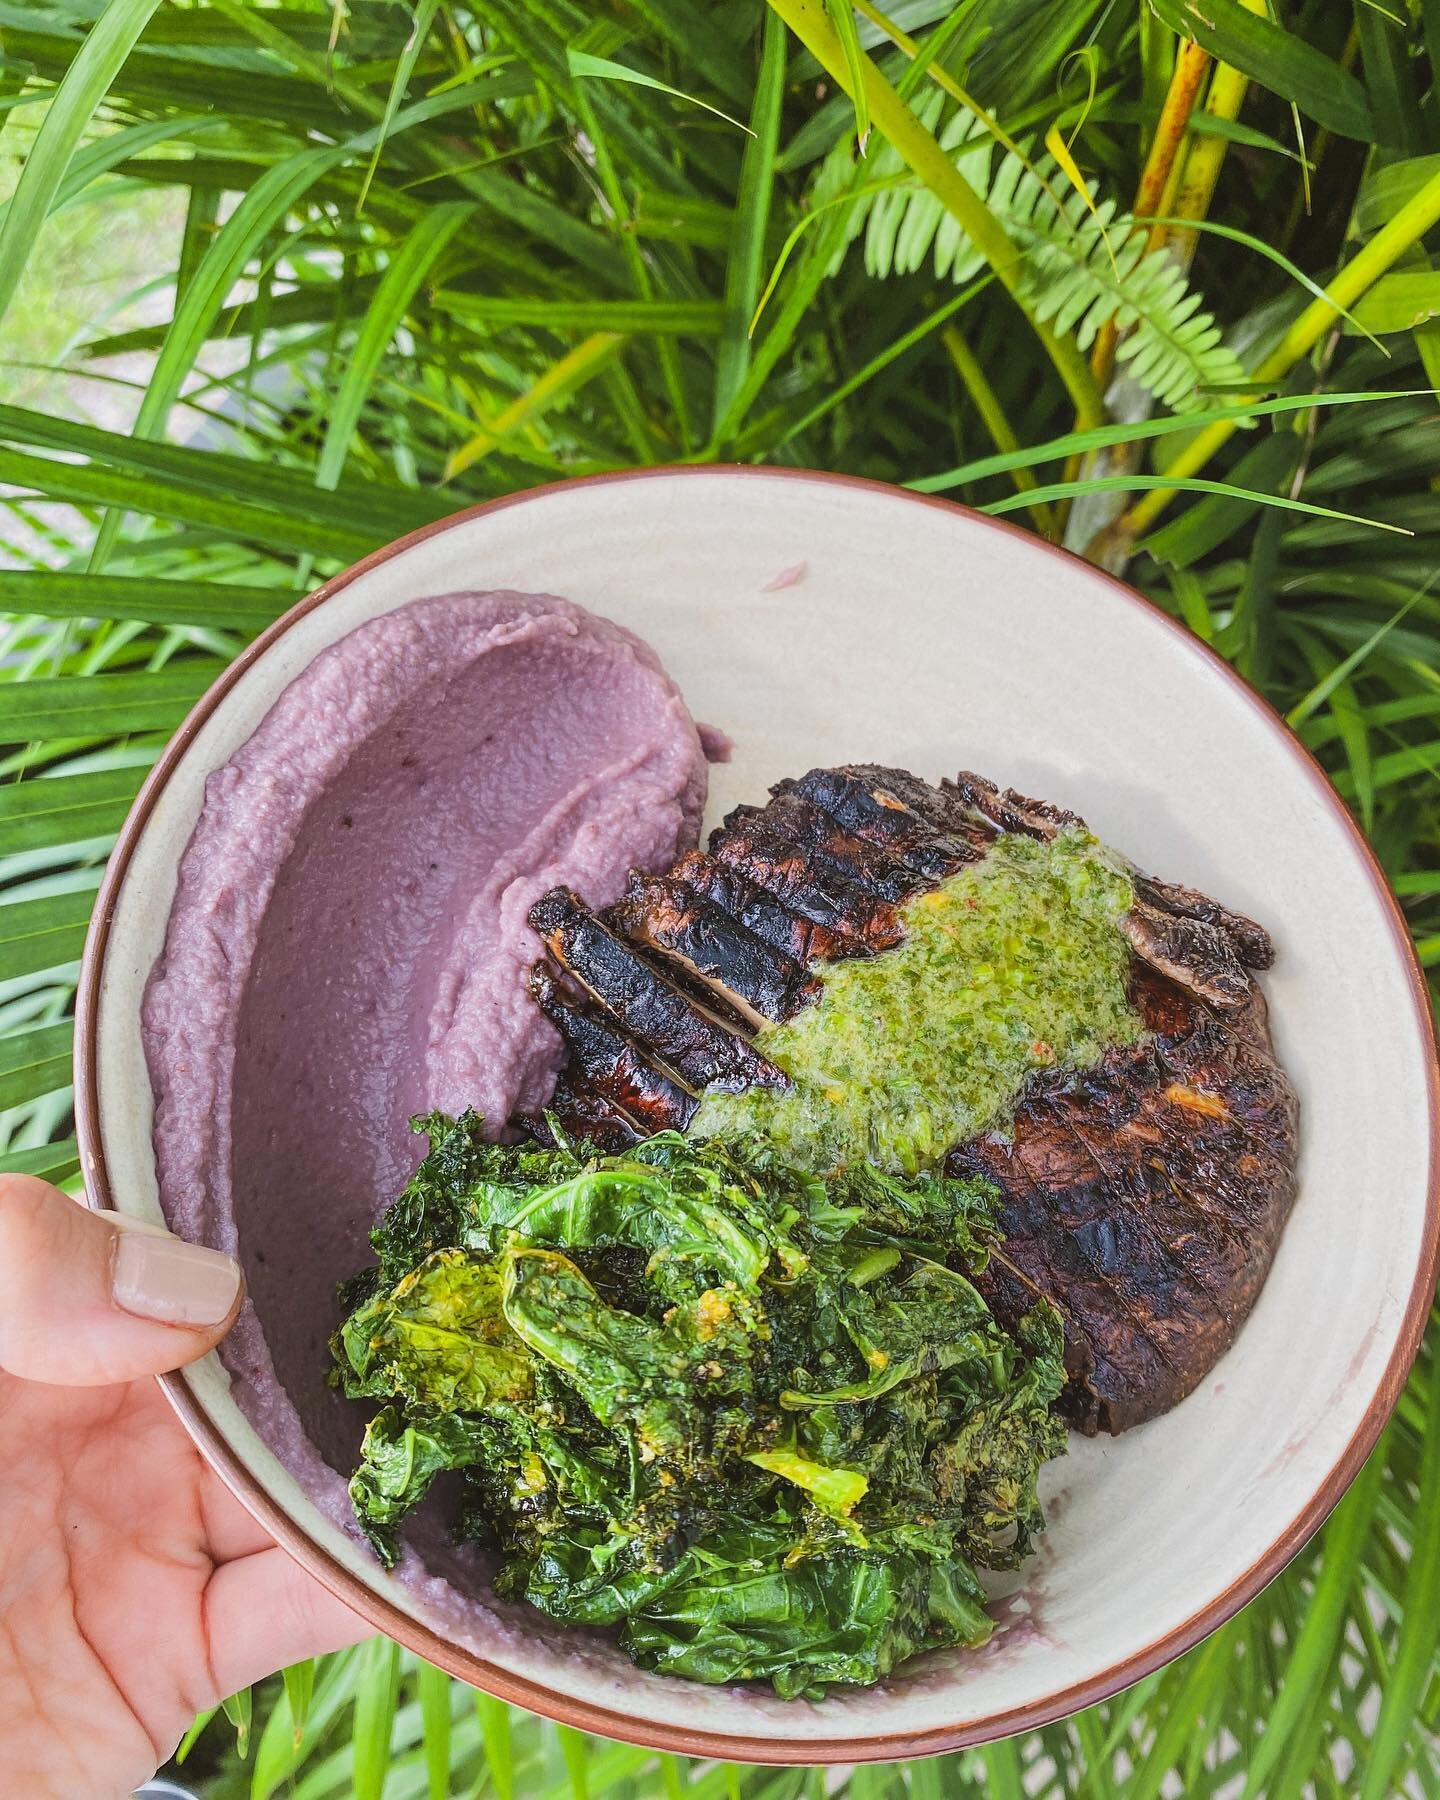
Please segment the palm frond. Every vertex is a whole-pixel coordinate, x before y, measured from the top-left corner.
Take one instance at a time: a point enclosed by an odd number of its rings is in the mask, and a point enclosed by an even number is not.
[[[938,138],[1022,253],[1021,290],[1040,318],[1088,350],[1103,327],[1112,322],[1124,332],[1118,357],[1139,384],[1177,411],[1201,405],[1204,391],[1242,383],[1245,371],[1176,261],[1162,249],[1148,249],[1146,230],[1091,183],[1081,193],[1047,151],[1035,157],[1001,146],[974,113],[954,107]],[[930,263],[936,276],[963,285],[982,270],[985,260],[931,190],[912,183],[897,187],[904,166],[888,144],[868,155],[863,166],[864,191],[850,201],[844,230],[847,244],[863,233],[865,269],[874,280],[915,273]],[[831,152],[815,181],[814,201],[818,207],[843,195],[857,172],[850,143],[843,140]],[[915,111],[932,128],[941,118],[944,96],[937,92]]]

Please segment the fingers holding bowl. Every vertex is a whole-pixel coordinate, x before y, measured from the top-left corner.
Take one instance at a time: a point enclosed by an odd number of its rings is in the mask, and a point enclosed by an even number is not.
[[[0,1176],[0,1369],[23,1379],[69,1386],[101,1386],[167,1372],[191,1362],[214,1346],[233,1322],[244,1291],[239,1264],[221,1253],[179,1239],[160,1228],[109,1213],[91,1211],[55,1187],[32,1176]]]

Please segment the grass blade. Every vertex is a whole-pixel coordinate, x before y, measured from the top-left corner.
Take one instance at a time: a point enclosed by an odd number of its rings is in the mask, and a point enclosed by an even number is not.
[[[0,320],[5,315],[17,289],[32,246],[55,199],[84,131],[161,0],[112,0],[83,41],[49,105],[0,228]]]
[[[396,113],[408,87],[423,45],[428,37],[438,10],[439,0],[417,0],[411,29],[398,59],[382,117],[378,126],[375,143],[355,207],[357,216],[363,212],[388,137],[393,127]]]
[[[71,1137],[36,1148],[8,1152],[0,1157],[0,1173],[15,1173],[33,1175],[59,1186],[67,1182],[79,1171],[78,1143]],[[192,1730],[196,1736],[214,1713],[205,1713],[199,1718]],[[188,1733],[176,1755],[177,1760],[183,1760],[182,1752],[193,1739]]]
[[[601,332],[591,335],[547,369],[531,387],[497,415],[489,425],[455,450],[445,465],[444,479],[449,481],[489,453],[611,365],[626,341],[623,333]]]
[[[134,673],[35,679],[6,690],[0,721],[0,741],[19,742],[44,739],[88,739],[106,735],[170,729],[177,725],[224,666],[207,658],[151,674]],[[57,803],[33,797],[27,788],[23,802],[16,788],[14,806],[49,808]],[[67,800],[89,790],[70,787]],[[112,772],[116,786],[123,786],[123,776],[119,771]],[[66,781],[88,781],[90,777],[70,777]],[[43,791],[47,783],[34,784]]]
[[[225,1716],[235,1728],[236,1753],[243,1760],[247,1758],[253,1717],[253,1690],[248,1687],[222,1701],[222,1709]]]
[[[556,1724],[555,1730],[569,1778],[571,1800],[589,1800],[590,1792],[587,1767],[586,1740],[583,1734],[571,1727]]]
[[[780,116],[784,93],[786,37],[784,25],[776,13],[767,10],[763,31],[763,46],[751,118],[751,136],[742,159],[726,265],[725,288],[726,321],[717,351],[712,432],[718,432],[747,370],[750,358],[750,323],[759,295],[776,168]]]
[[[0,837],[8,854],[88,841],[117,831],[148,770],[144,763],[0,784]],[[75,730],[89,721],[67,703],[54,713],[33,712],[15,725],[22,742],[35,735],[34,724],[57,723],[60,731]],[[161,718],[182,716],[190,701],[182,698],[161,714]],[[48,691],[62,690],[65,701],[76,682],[74,678],[61,678]],[[31,682],[18,691],[27,695],[39,683]],[[93,678],[126,683],[131,677]],[[126,703],[122,697],[120,709],[123,718]]]
[[[355,1698],[352,1733],[354,1800],[382,1800],[390,1764],[391,1743],[396,1713],[399,1667],[399,1646],[386,1638],[378,1638],[363,1647]]]
[[[79,957],[95,896],[91,887],[72,892],[53,894],[30,900],[12,900],[0,905],[0,982],[70,963]]]
[[[510,1711],[503,1702],[490,1695],[476,1691],[475,1700],[482,1737],[485,1761],[496,1800],[515,1800],[516,1790]]]
[[[1244,1798],[1267,1792],[1266,1784],[1284,1752],[1308,1773],[1314,1761],[1325,1694],[1361,1567],[1361,1553],[1385,1479],[1387,1433],[1338,1507],[1324,1532],[1322,1561],[1302,1627],[1291,1646],[1279,1695],[1269,1711],[1264,1737],[1250,1759]],[[1309,1747],[1302,1750],[1297,1740],[1308,1735]]]
[[[273,621],[296,597],[284,590],[197,581],[166,580],[52,571],[0,570],[0,606],[21,613],[38,613],[50,618],[77,618],[142,621],[155,624],[195,625],[257,632]]]
[[[1273,494],[1242,488],[1227,482],[1198,477],[1146,476],[1139,474],[1056,482],[987,504],[980,509],[995,516],[1042,502],[1071,498],[1089,492],[1157,489],[1219,495],[1263,506],[1356,524],[1380,531],[1413,537],[1411,529],[1378,519],[1346,513],[1281,494]]]
[[[841,46],[848,75],[846,86],[854,107],[854,129],[860,155],[864,156],[870,133],[870,111],[865,79],[865,64],[851,0],[825,0],[825,8]]]
[[[340,161],[346,152],[335,147],[302,150],[261,175],[211,242],[179,303],[155,364],[132,431],[139,437],[161,437],[174,405],[217,316],[246,265],[304,192]],[[123,523],[123,513],[113,511],[102,521],[90,559],[92,572],[102,570]]]
[[[200,1713],[182,1738],[174,1754],[174,1762],[183,1767],[191,1751],[206,1727],[219,1709],[211,1708]]]
[[[710,103],[653,77],[620,63],[569,47],[567,51],[567,64],[571,75],[626,83],[657,91],[699,107],[743,131],[751,130],[744,123]]]
[[[0,448],[0,480],[24,491],[79,505],[111,506],[209,530],[280,550],[295,550],[347,562],[358,559],[386,540],[383,531],[362,532],[253,503],[230,500],[150,477],[123,473],[94,464],[79,465]]]
[[[0,1110],[17,1107],[67,1084],[70,1080],[73,1027],[69,1020],[0,1037]]]
[[[416,1666],[416,1684],[421,1712],[424,1756],[430,1800],[449,1800],[452,1732],[451,1681],[448,1674],[421,1660]]]
[[[315,1681],[315,1662],[312,1657],[283,1670],[283,1682],[292,1732],[293,1746],[298,1748],[305,1731],[313,1698]]]
[[[474,202],[455,202],[433,208],[425,214],[392,257],[346,361],[344,375],[333,401],[315,478],[317,487],[333,489],[338,485],[364,403],[384,355],[420,287],[461,226],[475,213]]]
[[[911,481],[904,485],[920,493],[935,493],[1018,467],[1070,458],[1093,450],[1194,431],[1215,423],[1236,423],[1320,407],[1345,407],[1414,397],[1410,391],[1356,391],[1343,393],[1278,397],[1181,415],[1102,426],[1074,432],[1016,452],[976,459],[940,474]]]
[[[1440,1514],[1440,1364],[1433,1363],[1428,1372],[1428,1400],[1416,1518],[1423,1523],[1411,1550],[1399,1644],[1369,1749],[1358,1800],[1382,1800],[1395,1791],[1394,1778],[1411,1734],[1419,1729],[1417,1715],[1433,1668],[1440,1625],[1440,1532],[1433,1527]]]

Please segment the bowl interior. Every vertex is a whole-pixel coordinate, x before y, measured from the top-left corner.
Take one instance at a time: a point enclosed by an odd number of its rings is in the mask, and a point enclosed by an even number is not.
[[[119,884],[98,978],[90,1150],[102,1153],[110,1204],[141,1216],[159,1216],[138,1009],[207,777],[246,739],[281,690],[318,650],[364,620],[425,594],[499,586],[562,594],[633,629],[654,646],[700,718],[734,739],[734,760],[713,769],[709,818],[816,764],[859,759],[903,764],[932,779],[965,766],[1081,811],[1096,830],[1154,872],[1201,886],[1270,926],[1279,952],[1266,982],[1278,1048],[1302,1098],[1302,1189],[1270,1279],[1236,1346],[1195,1394],[1171,1414],[1117,1440],[1077,1440],[1045,1479],[1051,1523],[1038,1556],[999,1596],[1000,1629],[985,1652],[930,1657],[882,1690],[835,1694],[820,1706],[645,1677],[601,1642],[550,1631],[533,1616],[457,1606],[440,1582],[405,1590],[386,1578],[340,1527],[341,1509],[311,1502],[238,1410],[213,1356],[184,1377],[212,1442],[303,1534],[302,1553],[362,1584],[414,1644],[473,1678],[613,1734],[674,1742],[709,1732],[749,1756],[889,1755],[1036,1723],[1174,1653],[1251,1593],[1333,1505],[1355,1437],[1379,1428],[1422,1320],[1433,1249],[1431,1042],[1392,910],[1342,809],[1294,743],[1195,641],[1102,576],[1019,533],[892,489],[781,472],[693,470],[547,489],[454,522],[338,581],[255,657],[206,715],[157,788]]]

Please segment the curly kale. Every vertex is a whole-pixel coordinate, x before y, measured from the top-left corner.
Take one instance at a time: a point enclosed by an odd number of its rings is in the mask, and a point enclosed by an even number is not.
[[[357,1518],[387,1565],[399,1555],[398,1527],[440,1474],[459,1472],[458,1532],[499,1552],[498,1590],[561,1621],[617,1628],[621,1645],[641,1666],[708,1682],[767,1680],[781,1696],[818,1696],[833,1682],[874,1682],[920,1650],[983,1643],[990,1632],[978,1570],[1016,1567],[1043,1523],[1035,1489],[1041,1466],[1065,1441],[1049,1409],[1063,1382],[1060,1320],[1043,1304],[1007,1335],[973,1284],[997,1239],[993,1189],[938,1173],[902,1178],[857,1166],[827,1180],[792,1167],[759,1140],[728,1144],[663,1133],[618,1156],[486,1142],[476,1116],[417,1118],[431,1151],[371,1236],[378,1263],[341,1288],[348,1316],[333,1340],[337,1381],[351,1397],[379,1400],[350,1489]]]

